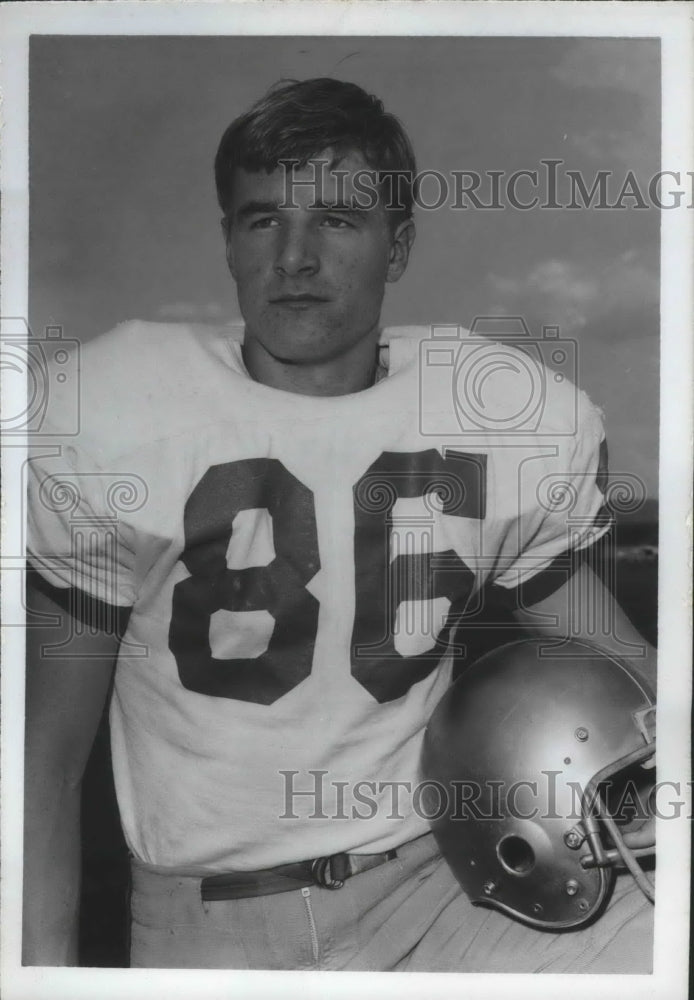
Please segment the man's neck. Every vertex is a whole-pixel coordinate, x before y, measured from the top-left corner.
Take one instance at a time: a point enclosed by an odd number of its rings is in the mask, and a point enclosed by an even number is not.
[[[286,362],[274,357],[254,339],[245,340],[242,348],[244,363],[251,378],[270,387],[300,394],[318,396],[339,396],[358,392],[370,387],[377,381],[378,367],[378,336],[367,338],[346,355],[320,362],[304,363]]]

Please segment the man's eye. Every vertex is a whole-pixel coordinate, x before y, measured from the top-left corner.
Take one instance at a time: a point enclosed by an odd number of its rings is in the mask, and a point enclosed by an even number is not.
[[[251,229],[267,229],[277,224],[278,220],[273,216],[267,216],[265,217],[261,217],[255,220],[251,224]]]
[[[335,228],[339,229],[344,228],[351,228],[350,223],[343,216],[339,216],[325,216],[322,221],[322,224],[330,228]]]

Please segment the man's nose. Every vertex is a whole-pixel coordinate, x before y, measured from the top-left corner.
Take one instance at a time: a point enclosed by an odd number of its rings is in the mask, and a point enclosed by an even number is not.
[[[319,269],[320,263],[316,245],[315,237],[306,227],[287,227],[279,244],[275,261],[275,271],[279,274],[289,277],[316,273]]]

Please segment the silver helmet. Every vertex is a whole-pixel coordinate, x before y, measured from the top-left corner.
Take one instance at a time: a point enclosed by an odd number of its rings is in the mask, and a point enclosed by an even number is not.
[[[426,729],[422,761],[426,809],[442,853],[472,902],[491,905],[532,926],[552,930],[578,927],[598,916],[607,901],[618,865],[628,868],[652,902],[652,885],[635,858],[655,854],[650,798],[654,785],[655,697],[631,666],[604,649],[574,639],[558,647],[547,640],[525,640],[504,645],[480,658],[460,676],[440,701]]]

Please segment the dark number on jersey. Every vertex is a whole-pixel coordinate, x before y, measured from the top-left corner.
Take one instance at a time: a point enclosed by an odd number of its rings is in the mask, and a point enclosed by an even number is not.
[[[211,466],[191,494],[184,513],[185,550],[180,558],[191,576],[175,585],[168,644],[176,660],[181,681],[187,689],[202,694],[270,705],[311,674],[320,605],[306,587],[320,567],[313,493],[276,459],[258,458]],[[354,544],[356,604],[351,646],[351,675],[380,703],[402,697],[413,684],[430,674],[441,660],[456,617],[464,608],[473,586],[473,573],[453,551],[397,555],[391,560],[392,511],[397,499],[438,496],[438,510],[448,515],[479,520],[485,517],[486,469],[485,456],[448,452],[445,457],[434,449],[412,453],[384,452],[353,487],[355,523]],[[256,657],[221,659],[212,656],[209,633],[212,615],[222,609],[230,612],[265,611],[273,617],[274,627],[266,650]],[[394,648],[394,628],[398,608],[404,601],[427,601],[442,597],[450,601],[450,613],[428,651],[405,657]],[[226,558],[235,519],[242,510],[266,509],[272,522],[275,556],[268,565],[230,570]]]

